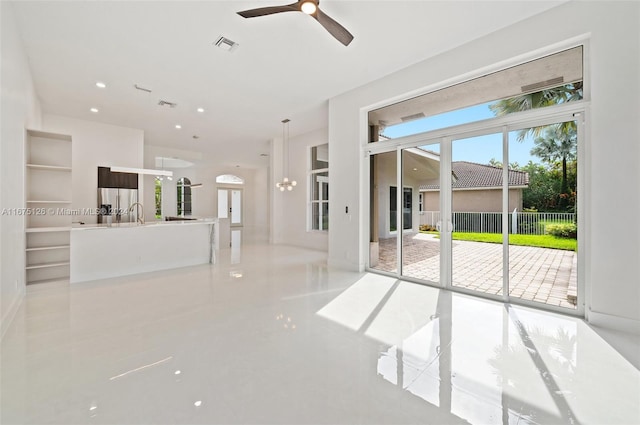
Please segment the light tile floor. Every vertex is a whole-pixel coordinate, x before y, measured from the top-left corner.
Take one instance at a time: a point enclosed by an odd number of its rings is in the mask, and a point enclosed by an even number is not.
[[[577,269],[575,252],[561,250],[520,246],[509,246],[510,295],[524,299],[575,309],[575,298],[568,297],[570,289],[577,287]],[[452,253],[453,285],[485,293],[502,294],[502,246],[498,244],[462,241],[453,241]],[[403,272],[405,276],[433,282],[439,282],[440,266],[440,242],[431,235],[418,233],[403,236]],[[396,238],[379,240],[380,261],[376,269],[391,272],[396,272]]]
[[[67,286],[30,287],[17,316],[2,342],[0,423],[5,424],[201,424],[400,424],[404,423],[549,424],[587,423],[624,424],[640,423],[640,372],[582,320],[503,304],[372,274],[327,269],[326,254],[284,246],[248,245],[239,250],[220,252],[219,263]],[[637,353],[638,341],[629,337],[621,339]]]

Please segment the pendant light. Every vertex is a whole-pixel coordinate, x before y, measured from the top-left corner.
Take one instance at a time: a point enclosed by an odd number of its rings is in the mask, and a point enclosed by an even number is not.
[[[294,180],[290,181],[288,177],[289,173],[289,153],[288,149],[289,141],[289,119],[285,119],[282,121],[283,125],[283,177],[284,175],[282,182],[278,182],[276,185],[282,192],[286,190],[291,191],[298,183]]]

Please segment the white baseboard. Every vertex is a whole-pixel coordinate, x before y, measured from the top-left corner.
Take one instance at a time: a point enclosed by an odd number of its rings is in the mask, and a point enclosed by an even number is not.
[[[0,341],[3,339],[6,333],[14,319],[21,305],[25,295],[24,291],[20,291],[14,299],[8,310],[4,316],[1,320],[0,329]]]
[[[607,328],[629,333],[640,334],[640,320],[618,316],[591,310],[588,313],[588,321],[591,325],[600,327]]]

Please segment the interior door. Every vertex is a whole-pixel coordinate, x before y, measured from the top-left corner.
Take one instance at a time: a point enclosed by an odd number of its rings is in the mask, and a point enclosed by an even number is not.
[[[242,190],[236,189],[230,190],[230,202],[231,206],[230,210],[231,216],[231,226],[242,226]]]
[[[242,193],[242,189],[228,189],[218,188],[218,218],[229,218],[231,226],[242,226],[243,222],[242,217],[243,217],[242,208],[243,210]]]
[[[225,189],[218,189],[218,218],[229,218],[229,190]]]

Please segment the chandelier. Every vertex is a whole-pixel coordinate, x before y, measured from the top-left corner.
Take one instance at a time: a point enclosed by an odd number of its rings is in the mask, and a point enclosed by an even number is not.
[[[285,119],[282,121],[283,125],[283,176],[284,176],[282,181],[277,183],[276,187],[280,189],[280,191],[286,191],[284,190],[292,191],[297,184],[295,180],[290,181],[288,177],[286,177],[289,173],[289,154],[288,150],[289,140],[289,119]]]

